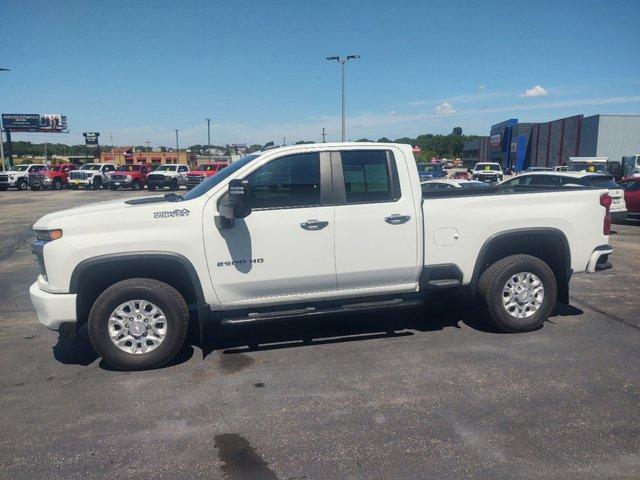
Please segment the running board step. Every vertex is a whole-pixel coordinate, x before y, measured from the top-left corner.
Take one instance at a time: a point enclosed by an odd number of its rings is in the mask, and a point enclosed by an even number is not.
[[[221,325],[234,325],[269,320],[274,320],[293,317],[301,317],[334,314],[359,312],[369,310],[377,310],[387,308],[406,308],[422,306],[423,300],[413,300],[393,299],[389,300],[355,303],[347,304],[336,307],[329,307],[323,308],[309,307],[296,309],[262,312],[252,312],[245,316],[225,318],[221,320]]]
[[[449,288],[458,287],[461,285],[461,281],[458,279],[442,279],[438,280],[431,280],[427,282],[427,287],[432,288]]]

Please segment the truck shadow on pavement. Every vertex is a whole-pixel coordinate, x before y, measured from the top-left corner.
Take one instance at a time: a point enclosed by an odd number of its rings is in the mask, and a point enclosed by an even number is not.
[[[320,345],[334,343],[357,342],[414,335],[418,332],[430,332],[442,330],[448,327],[461,328],[461,323],[475,330],[488,333],[503,334],[481,315],[475,303],[466,296],[456,293],[447,293],[429,301],[425,306],[417,308],[389,310],[364,314],[359,313],[288,319],[229,326],[207,325],[201,342],[198,330],[192,328],[184,348],[168,366],[180,364],[189,361],[194,353],[194,347],[202,348],[203,358],[217,350],[227,354],[232,354]],[[54,356],[61,363],[68,364],[91,365],[98,357],[90,344],[85,325],[75,341],[60,337],[53,350]],[[553,317],[581,315],[583,311],[573,306],[558,304],[548,322],[555,323]],[[108,370],[114,370],[102,360],[98,366]]]

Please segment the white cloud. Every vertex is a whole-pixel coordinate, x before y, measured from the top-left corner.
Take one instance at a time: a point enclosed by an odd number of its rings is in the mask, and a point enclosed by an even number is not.
[[[540,85],[536,85],[530,89],[526,89],[524,93],[521,94],[521,97],[525,98],[530,97],[536,97],[547,96],[548,94],[547,90],[545,89]]]
[[[485,90],[486,88],[486,86],[484,85],[479,85],[478,88],[480,90]]]
[[[436,106],[435,111],[436,114],[452,114],[457,112],[449,102],[442,102],[442,103]]]

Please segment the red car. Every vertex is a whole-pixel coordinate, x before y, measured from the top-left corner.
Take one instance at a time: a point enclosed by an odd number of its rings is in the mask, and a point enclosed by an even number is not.
[[[625,202],[628,210],[627,218],[631,218],[640,219],[640,177],[629,177],[624,179],[623,179],[618,182],[620,186],[624,191]]]
[[[228,165],[227,163],[223,162],[216,162],[214,163],[201,165],[195,168],[197,170],[192,171],[187,174],[187,187],[189,190],[193,188],[209,177],[213,176]]]
[[[140,190],[146,183],[147,176],[150,171],[150,167],[145,163],[139,163],[135,164],[128,164],[117,167],[116,171],[109,173],[109,186],[112,191],[118,190],[120,188],[131,188],[131,190]]]
[[[467,172],[463,171],[459,171],[454,173],[453,172],[452,178],[455,179],[460,179],[469,180],[469,176]]]
[[[30,173],[28,181],[31,189],[35,191],[39,190],[42,188],[50,188],[54,190],[59,190],[68,185],[69,172],[78,168],[75,164],[68,163],[53,166],[36,172]]]

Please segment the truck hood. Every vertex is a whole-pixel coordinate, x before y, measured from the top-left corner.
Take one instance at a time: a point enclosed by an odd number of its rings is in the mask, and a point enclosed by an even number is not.
[[[152,210],[157,209],[160,204],[164,206],[169,205],[179,205],[179,202],[170,202],[162,196],[156,197],[139,197],[131,199],[106,201],[89,204],[48,214],[38,220],[33,226],[34,229],[41,230],[60,228],[64,229],[65,226],[70,224],[77,225],[83,224],[88,225],[103,224],[108,221],[131,213],[133,209],[139,209],[144,208]]]

